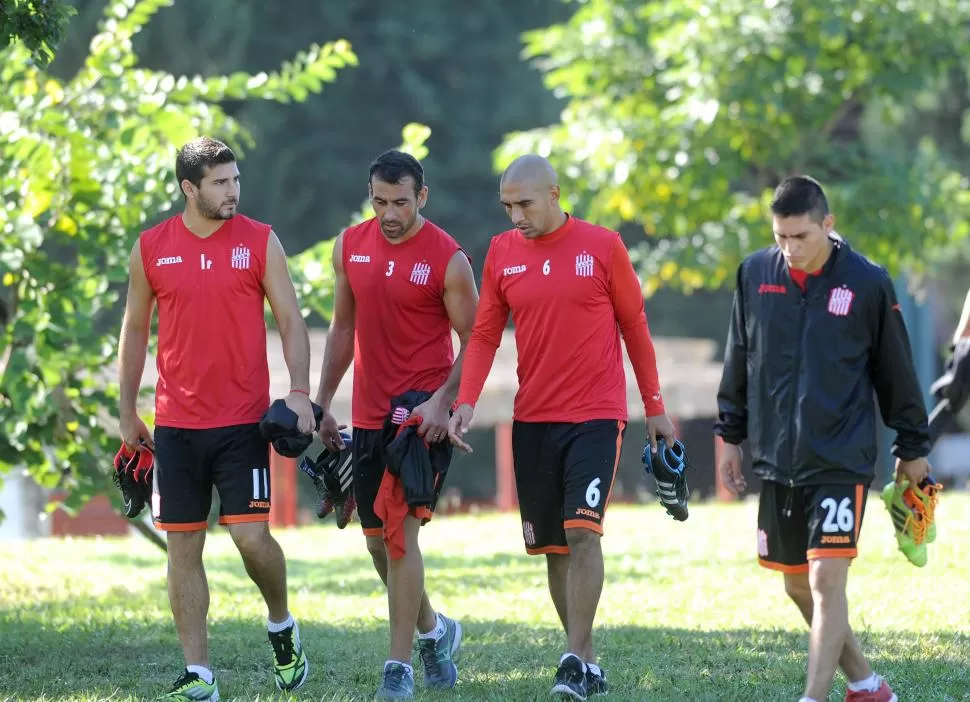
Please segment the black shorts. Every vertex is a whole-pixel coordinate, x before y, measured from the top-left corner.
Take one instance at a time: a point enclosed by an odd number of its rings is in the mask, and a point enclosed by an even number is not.
[[[821,558],[856,558],[857,546],[869,489],[863,484],[834,484],[790,487],[784,484],[765,480],[762,485],[758,516],[758,550],[759,562],[762,566],[787,573],[804,573],[808,571],[808,561]]]
[[[206,529],[210,510],[213,486],[217,489],[220,503],[219,524],[262,521],[268,521],[271,501],[270,447],[255,423],[208,429],[186,429],[158,426],[154,430],[155,453],[154,483],[151,509],[156,528],[169,531],[189,531]]]
[[[525,545],[528,554],[568,553],[565,528],[586,528],[602,535],[605,513],[610,497],[621,453],[625,422],[616,420],[592,420],[579,423],[541,423],[513,422],[512,439],[514,471]]]
[[[383,521],[375,514],[374,507],[386,467],[386,460],[383,449],[386,440],[384,429],[366,429],[354,428],[352,434],[352,448],[354,468],[353,490],[357,506],[357,513],[365,536],[383,536]],[[443,484],[443,480],[435,484],[434,501],[429,508],[433,512]]]

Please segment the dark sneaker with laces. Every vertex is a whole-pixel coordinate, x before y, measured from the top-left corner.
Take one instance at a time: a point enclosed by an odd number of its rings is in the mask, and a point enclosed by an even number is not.
[[[574,655],[569,655],[560,663],[555,676],[554,684],[551,691],[551,695],[560,699],[569,700],[587,700],[587,680],[583,662]]]
[[[599,674],[594,673],[587,663],[586,678],[587,696],[599,695],[603,695],[607,694],[609,690],[607,682],[605,678],[605,672],[601,670]]]
[[[292,691],[302,686],[308,677],[309,665],[299,638],[298,625],[294,625],[277,633],[269,632],[268,637],[273,649],[275,682],[278,689],[284,691]]]
[[[413,700],[415,686],[413,673],[401,663],[393,662],[385,664],[381,684],[376,693],[375,700]]]
[[[184,670],[169,692],[155,699],[171,702],[200,701],[219,702],[219,694],[216,679],[210,684],[201,679],[197,673]]]
[[[653,475],[657,488],[656,493],[662,506],[666,509],[667,513],[677,521],[686,521],[689,515],[688,502],[690,493],[686,473],[690,466],[684,445],[681,441],[675,440],[668,445],[662,437],[657,440],[657,453],[652,453],[649,441],[643,451],[641,458],[647,473]]]
[[[424,671],[424,683],[427,688],[452,688],[457,684],[458,671],[455,662],[459,652],[462,638],[462,628],[460,623],[443,615],[439,615],[445,627],[445,632],[440,639],[418,639],[417,645]]]

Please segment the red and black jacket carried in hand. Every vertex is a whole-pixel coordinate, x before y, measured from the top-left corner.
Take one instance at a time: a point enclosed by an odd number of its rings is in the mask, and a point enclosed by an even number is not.
[[[417,432],[422,418],[410,415],[413,409],[429,399],[433,393],[420,391],[410,391],[391,399],[391,409],[384,422],[382,441],[385,471],[374,505],[375,514],[383,521],[383,538],[392,559],[400,558],[406,551],[403,526],[405,517],[410,514],[420,519],[423,524],[430,520],[443,481],[447,473],[453,453],[453,447],[449,440],[428,444]]]
[[[833,233],[833,253],[818,275],[807,277],[805,292],[794,282],[778,246],[760,250],[745,259],[739,267],[718,400],[719,415],[714,429],[727,443],[736,444],[748,439],[755,474],[764,479],[791,485],[868,483],[873,479],[877,451],[875,395],[885,424],[896,432],[892,454],[907,461],[928,455],[930,449],[927,413],[914,365],[909,339],[888,272],[851,249],[843,239]]]

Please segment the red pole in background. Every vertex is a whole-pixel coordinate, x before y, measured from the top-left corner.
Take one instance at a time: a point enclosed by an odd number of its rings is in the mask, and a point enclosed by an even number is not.
[[[502,511],[511,511],[517,507],[517,495],[515,486],[512,450],[512,423],[504,422],[495,426],[496,486],[496,507]]]
[[[270,523],[271,527],[292,527],[297,525],[296,515],[297,507],[296,459],[280,456],[271,445],[270,452],[271,494]]]

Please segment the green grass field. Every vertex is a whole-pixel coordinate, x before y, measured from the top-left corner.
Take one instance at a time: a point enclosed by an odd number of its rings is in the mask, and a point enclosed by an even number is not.
[[[754,561],[756,504],[745,504],[693,506],[689,522],[675,523],[656,505],[616,506],[607,517],[605,542],[607,581],[597,622],[596,645],[613,690],[607,700],[706,701],[795,701],[801,695],[808,633],[783,591],[781,575],[759,568]],[[170,686],[183,665],[166,597],[164,554],[139,537],[128,539],[52,540],[0,545],[0,700],[149,699]],[[419,688],[418,700],[546,700],[554,669],[565,643],[546,590],[544,559],[524,556],[516,515],[438,516],[422,533],[432,604],[463,622],[466,634],[457,689],[432,695]],[[850,617],[877,671],[889,679],[902,701],[970,700],[970,494],[944,493],[938,512],[939,534],[926,569],[915,569],[896,551],[887,515],[873,493],[863,528],[862,551],[850,577]],[[276,532],[288,557],[292,611],[299,618],[312,674],[297,700],[371,700],[386,653],[386,599],[364,549],[358,523],[341,532],[329,522],[324,526]],[[205,555],[212,594],[210,617],[211,656],[223,699],[265,699],[278,697],[272,681],[263,605],[222,528],[211,533]],[[831,699],[842,699],[845,681],[838,677]]]

